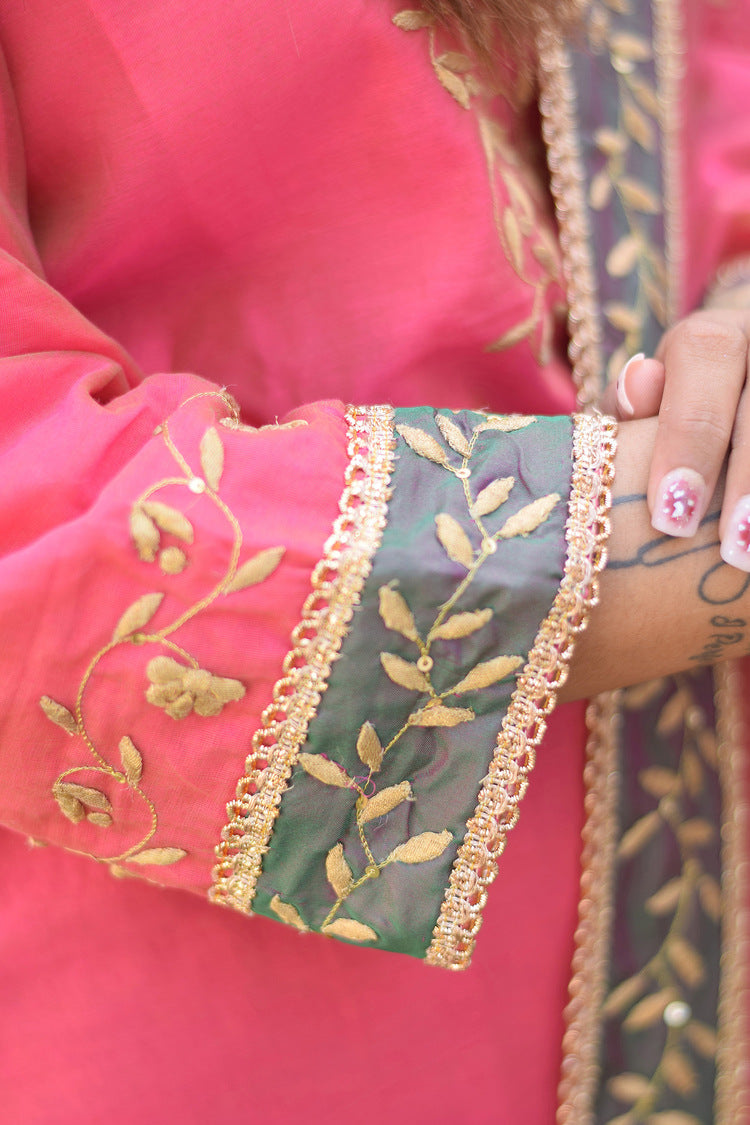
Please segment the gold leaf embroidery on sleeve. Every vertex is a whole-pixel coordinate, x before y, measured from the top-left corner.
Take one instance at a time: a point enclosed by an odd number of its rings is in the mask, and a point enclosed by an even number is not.
[[[129,518],[130,537],[139,559],[148,565],[157,562],[164,575],[178,576],[188,563],[187,549],[193,544],[195,532],[190,519],[177,508],[156,498],[161,488],[181,486],[190,494],[191,506],[200,495],[222,513],[232,529],[232,547],[226,573],[208,594],[173,620],[157,627],[152,623],[162,617],[166,593],[158,591],[143,594],[120,613],[110,640],[91,660],[79,685],[74,706],[70,709],[45,694],[39,704],[47,717],[70,736],[81,738],[95,764],[73,766],[60,773],[51,789],[61,813],[73,823],[87,822],[103,829],[113,825],[114,810],[110,795],[88,782],[93,773],[101,776],[103,784],[120,786],[147,805],[151,825],[143,838],[117,856],[96,858],[109,865],[114,875],[131,875],[124,863],[140,866],[164,866],[176,863],[188,853],[180,847],[146,847],[158,831],[157,809],[142,787],[145,758],[130,736],[124,733],[118,741],[119,763],[112,765],[94,743],[86,724],[84,709],[86,691],[102,660],[115,648],[126,644],[165,650],[145,662],[146,701],[178,721],[192,713],[205,719],[219,714],[224,707],[243,698],[246,689],[240,681],[216,675],[201,667],[193,656],[169,637],[207,608],[220,596],[230,595],[270,578],[283,557],[284,547],[268,547],[240,565],[243,537],[238,521],[218,493],[226,456],[219,430],[209,425],[200,439],[198,454],[202,476],[195,473],[171,438],[167,421],[156,428],[183,475],[163,479],[148,488],[132,505]],[[230,410],[234,428],[240,428],[238,407],[225,392],[210,392],[192,398],[216,397]],[[181,546],[163,541],[165,536],[177,540]],[[75,779],[84,774],[86,785]]]

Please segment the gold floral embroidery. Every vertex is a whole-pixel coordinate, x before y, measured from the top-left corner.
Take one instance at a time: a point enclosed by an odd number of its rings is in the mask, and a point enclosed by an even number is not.
[[[485,522],[489,516],[498,516],[516,484],[513,477],[495,479],[474,496],[471,486],[472,460],[479,437],[487,431],[513,432],[535,424],[534,417],[486,415],[467,435],[446,412],[435,419],[445,445],[421,428],[397,424],[396,430],[413,452],[446,470],[459,481],[466,506],[467,527],[448,512],[435,515],[436,536],[446,555],[466,572],[450,597],[440,607],[429,629],[421,636],[407,601],[398,590],[388,585],[379,589],[379,613],[386,627],[416,649],[416,660],[389,651],[379,654],[382,667],[391,682],[422,697],[395,735],[384,746],[369,720],[360,729],[356,746],[358,756],[369,772],[361,784],[328,756],[300,753],[299,765],[321,784],[356,791],[355,817],[357,833],[367,861],[364,871],[355,876],[340,841],[329,850],[326,860],[326,876],[337,898],[319,927],[322,934],[375,943],[379,935],[370,927],[352,918],[336,918],[341,908],[356,890],[393,863],[422,864],[440,856],[452,840],[451,831],[425,831],[404,841],[378,861],[365,826],[415,797],[409,779],[377,791],[373,776],[380,771],[385,756],[415,727],[452,727],[475,720],[474,710],[452,704],[453,697],[479,691],[511,676],[523,662],[520,656],[501,655],[473,666],[456,683],[437,691],[433,679],[442,641],[466,637],[485,627],[493,617],[490,609],[454,613],[455,608],[483,565],[496,553],[502,541],[531,534],[546,521],[561,498],[556,492],[536,499],[505,519],[495,531]],[[281,918],[301,917],[296,907],[276,896],[272,907]],[[306,930],[314,928],[301,919]],[[472,531],[479,544],[471,543]]]
[[[462,51],[438,46],[438,29],[432,16],[424,11],[408,9],[396,14],[393,23],[404,31],[427,30],[430,60],[438,80],[463,109],[474,110],[487,166],[495,228],[505,256],[517,277],[532,292],[530,313],[487,346],[489,351],[505,351],[526,340],[538,364],[545,366],[551,361],[554,332],[560,315],[564,315],[564,307],[559,301],[556,305],[548,299],[550,287],[562,285],[562,269],[559,248],[551,230],[545,224],[541,185],[535,183],[528,167],[524,165],[498,116],[484,106],[489,96],[502,96],[497,89],[491,90],[479,82],[473,71],[473,60]]]
[[[514,692],[497,741],[497,746],[474,813],[457,856],[426,960],[433,965],[456,969],[468,966],[489,888],[497,873],[497,860],[518,817],[518,806],[524,794],[535,759],[535,751],[544,736],[547,717],[554,708],[556,691],[565,680],[576,634],[585,627],[589,609],[598,602],[598,575],[605,565],[615,445],[615,424],[608,418],[577,416],[574,422],[574,468],[566,533],[568,548],[564,577],[550,612],[540,628]]]
[[[121,645],[164,648],[172,655],[157,654],[146,665],[146,700],[178,721],[192,712],[205,717],[217,715],[225,705],[243,698],[246,688],[237,680],[217,676],[200,666],[196,658],[169,638],[218,599],[267,579],[280,563],[284,547],[269,548],[240,563],[243,539],[239,523],[219,494],[224,464],[224,446],[216,427],[208,426],[201,439],[199,449],[200,474],[195,472],[175,445],[166,422],[156,428],[182,474],[162,479],[145,490],[133,503],[130,514],[130,536],[140,560],[150,565],[157,561],[163,574],[178,575],[189,563],[187,549],[194,541],[194,527],[184,512],[155,498],[165,488],[183,487],[190,493],[191,509],[198,496],[215,506],[227,520],[233,532],[231,555],[224,574],[212,590],[170,622],[153,629],[151,622],[164,604],[164,592],[145,593],[123,611],[115,625],[111,639],[92,658],[79,685],[74,704],[70,709],[48,696],[42,696],[39,704],[47,717],[70,736],[81,738],[94,762],[67,768],[55,780],[51,790],[61,812],[74,823],[87,822],[104,829],[113,825],[113,803],[105,791],[89,783],[90,775],[96,773],[143,802],[149,811],[150,826],[143,838],[116,856],[94,857],[109,865],[114,874],[129,874],[123,862],[140,866],[173,864],[188,854],[179,847],[146,847],[158,829],[157,809],[141,785],[144,766],[142,752],[127,733],[118,742],[119,762],[113,765],[93,741],[84,714],[87,689],[105,657]],[[193,397],[218,397],[237,423],[238,407],[223,391]],[[164,537],[178,540],[181,546],[164,542]]]
[[[228,821],[217,849],[218,862],[213,872],[214,884],[208,894],[212,901],[249,913],[282,799],[297,756],[326,685],[332,663],[340,648],[384,530],[393,454],[393,410],[387,406],[362,409],[350,408],[347,414],[350,457],[338,516],[321,560],[312,575],[312,591],[303,608],[302,619],[292,635],[293,646],[284,661],[283,677],[274,686],[272,704],[263,712],[261,725],[253,736],[253,751],[247,759],[245,775],[238,782],[236,799],[227,806]],[[278,915],[304,929],[305,925],[293,907],[284,903]]]

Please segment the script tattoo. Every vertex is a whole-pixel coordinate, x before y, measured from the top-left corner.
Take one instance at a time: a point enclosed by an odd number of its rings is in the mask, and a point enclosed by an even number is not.
[[[744,597],[750,587],[750,575],[713,559],[720,543],[717,533],[704,535],[699,542],[666,536],[655,532],[653,536],[643,543],[628,557],[608,559],[609,570],[622,570],[642,567],[647,569],[667,566],[689,556],[709,552],[712,558],[700,577],[696,590],[699,599],[707,605],[715,607],[729,607]],[[746,640],[746,619],[717,613],[710,618],[711,632],[700,652],[690,655],[689,660],[704,664],[714,663],[727,654],[728,647],[740,645]],[[614,499],[613,507],[646,503],[646,494],[631,494]],[[719,511],[708,513],[701,523],[701,529],[718,529]]]

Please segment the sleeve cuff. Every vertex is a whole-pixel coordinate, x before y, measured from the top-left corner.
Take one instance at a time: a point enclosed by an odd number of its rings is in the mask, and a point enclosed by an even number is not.
[[[574,645],[598,593],[598,575],[604,565],[615,445],[615,423],[601,416],[545,419],[414,409],[349,410],[350,462],[338,520],[313,577],[313,586],[271,705],[265,712],[220,845],[212,898],[247,913],[267,914],[307,931],[416,956],[444,968],[468,965],[490,883],[511,829]]]

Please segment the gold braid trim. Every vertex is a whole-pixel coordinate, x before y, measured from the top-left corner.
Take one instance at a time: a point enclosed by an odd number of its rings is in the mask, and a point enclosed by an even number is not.
[[[746,728],[743,720],[741,674],[738,662],[730,662],[715,669],[719,765],[722,794],[722,943],[715,1109],[716,1125],[739,1125],[747,1120],[750,1086],[750,1047],[747,1010],[749,995],[748,959],[750,955],[750,912],[746,899],[747,876],[749,859],[747,845],[748,823],[746,748]]]
[[[549,614],[541,625],[503,721],[491,765],[481,788],[476,808],[458,852],[426,959],[428,964],[455,969],[465,968],[469,963],[490,884],[497,874],[497,861],[519,816],[519,805],[528,784],[528,777],[534,765],[536,749],[545,734],[547,717],[555,707],[557,689],[565,682],[576,635],[585,628],[589,610],[598,603],[598,576],[606,564],[606,543],[610,530],[609,514],[617,425],[608,417],[575,415],[573,443],[574,464],[566,534],[568,547],[564,575]]]
[[[584,771],[586,819],[583,830],[581,890],[568,1002],[565,1011],[565,1032],[563,1038],[563,1060],[558,1091],[557,1125],[591,1125],[594,1095],[599,1077],[599,1051],[601,1028],[601,1008],[606,994],[609,963],[609,947],[613,910],[613,889],[617,833],[619,692],[601,694],[590,705],[587,712],[588,743],[586,765]]]
[[[591,236],[584,189],[585,179],[576,127],[576,100],[568,51],[551,29],[545,29],[540,35],[538,43],[540,92],[539,106],[542,119],[542,131],[547,150],[551,189],[559,228],[568,303],[569,356],[580,408],[590,407],[599,397],[601,391],[600,380],[604,366],[601,348],[598,291],[591,251]]]
[[[325,690],[332,663],[340,650],[384,531],[394,448],[392,407],[349,408],[347,415],[350,460],[346,470],[339,515],[311,578],[312,590],[303,608],[301,620],[292,634],[292,648],[284,660],[283,675],[274,686],[272,704],[265,709],[233,801],[227,807],[229,820],[223,831],[209,899],[249,914],[288,779]]]

